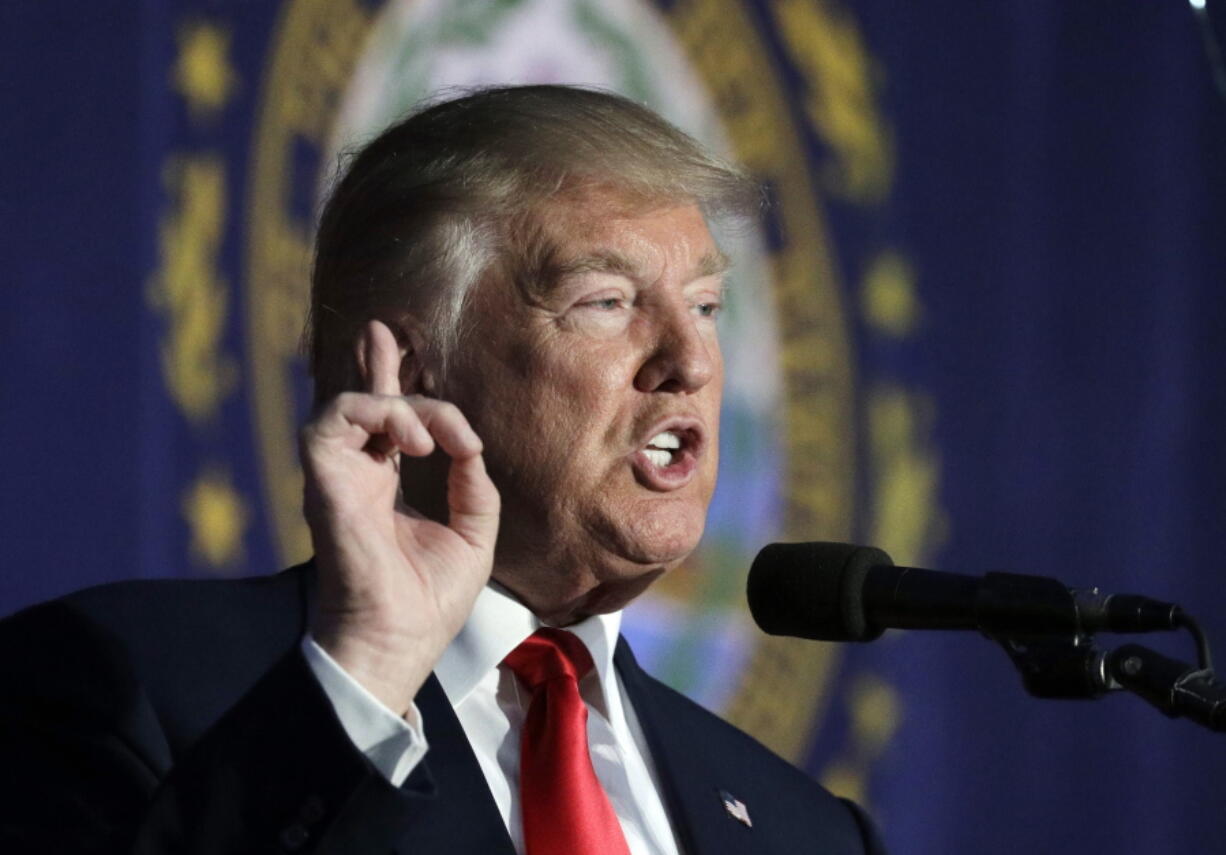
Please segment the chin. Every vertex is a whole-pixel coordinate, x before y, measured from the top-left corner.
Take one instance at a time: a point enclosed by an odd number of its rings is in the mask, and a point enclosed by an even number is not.
[[[577,528],[569,529],[573,538],[555,542],[555,552],[540,542],[525,552],[528,541],[507,542],[502,534],[492,576],[547,623],[563,627],[591,615],[621,610],[651,586],[654,582],[683,561],[698,545],[705,523],[706,502],[655,500],[594,509]],[[504,521],[503,532],[517,530]],[[554,558],[541,560],[546,552]]]
[[[696,548],[704,530],[706,511],[705,503],[671,502],[669,507],[660,507],[662,503],[657,500],[645,503],[617,519],[606,519],[599,528],[601,538],[610,551],[620,556],[630,565],[627,575],[638,575],[633,568],[637,566],[639,574],[649,568],[670,569],[679,564]]]

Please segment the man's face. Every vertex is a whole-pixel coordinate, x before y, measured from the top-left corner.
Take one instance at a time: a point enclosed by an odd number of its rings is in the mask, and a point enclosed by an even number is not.
[[[553,249],[540,280],[514,285],[507,276],[487,276],[474,293],[469,317],[474,319],[448,378],[445,396],[459,405],[485,443],[487,465],[501,493],[503,510],[494,576],[542,614],[567,619],[620,607],[693,550],[701,536],[717,470],[718,422],[723,370],[715,319],[721,304],[724,261],[697,206],[676,206],[633,211],[609,193],[594,192],[549,204],[539,217],[544,246]]]

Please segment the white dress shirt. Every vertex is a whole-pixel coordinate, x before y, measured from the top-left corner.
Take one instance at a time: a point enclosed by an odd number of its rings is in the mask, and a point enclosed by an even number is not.
[[[525,853],[518,787],[521,731],[531,696],[509,669],[499,666],[504,657],[543,624],[517,600],[491,585],[480,593],[469,618],[434,670],[469,740],[518,854]],[[594,769],[618,817],[632,855],[678,855],[678,848],[660,793],[658,781],[643,732],[613,666],[613,655],[619,632],[621,613],[594,616],[566,629],[580,638],[592,655],[595,667],[578,685],[588,709],[588,737]],[[393,784],[400,785],[429,749],[423,731],[429,727],[414,706],[404,720],[395,715],[337,665],[308,635],[303,642],[303,652],[354,743]]]

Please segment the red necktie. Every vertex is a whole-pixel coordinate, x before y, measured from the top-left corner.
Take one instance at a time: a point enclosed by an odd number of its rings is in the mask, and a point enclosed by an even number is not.
[[[587,710],[578,690],[578,681],[594,667],[591,655],[581,640],[570,632],[543,627],[522,643],[503,661],[533,693],[521,737],[520,790],[526,853],[530,855],[630,855],[619,821],[594,771],[590,756],[586,729]]]

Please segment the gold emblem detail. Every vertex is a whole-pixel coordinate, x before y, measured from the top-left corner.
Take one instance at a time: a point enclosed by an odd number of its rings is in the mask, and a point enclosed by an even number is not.
[[[841,755],[824,770],[821,776],[822,784],[838,795],[851,799],[863,807],[868,807],[868,783],[874,763],[885,750],[901,722],[901,704],[897,690],[882,680],[867,673],[853,681],[846,694],[846,706],[850,721],[850,735]]]
[[[866,321],[876,332],[895,338],[905,338],[914,332],[921,318],[920,307],[915,292],[915,276],[910,264],[905,258],[895,251],[883,251],[873,260],[864,276],[862,296],[862,311]]]
[[[869,204],[884,200],[893,182],[894,158],[892,138],[878,110],[871,59],[852,14],[825,0],[777,0],[770,4],[791,57],[806,80],[809,90],[802,103],[823,141],[832,149],[835,158],[826,177],[829,190],[858,203]]]
[[[924,555],[937,547],[943,538],[945,524],[940,511],[937,492],[940,470],[939,459],[927,439],[934,406],[928,396],[891,385],[874,388],[868,402],[868,432],[872,463],[873,509],[870,542],[887,551],[899,564],[922,563]]]
[[[179,53],[172,72],[172,82],[188,103],[193,119],[212,118],[223,110],[237,84],[237,76],[228,58],[230,35],[218,26],[207,23],[194,23],[181,28],[179,34]]]
[[[211,467],[203,472],[185,492],[182,502],[182,511],[191,531],[191,556],[215,571],[234,568],[243,555],[242,540],[249,516],[245,502],[232,485],[229,474],[221,468]]]
[[[148,287],[148,299],[170,322],[160,348],[164,379],[173,399],[190,421],[198,425],[216,416],[221,400],[235,388],[238,367],[220,351],[229,300],[227,285],[218,272],[218,258],[226,205],[224,164],[220,157],[210,155],[170,161],[165,176],[173,202],[171,214],[164,217],[159,229],[160,265]]]

